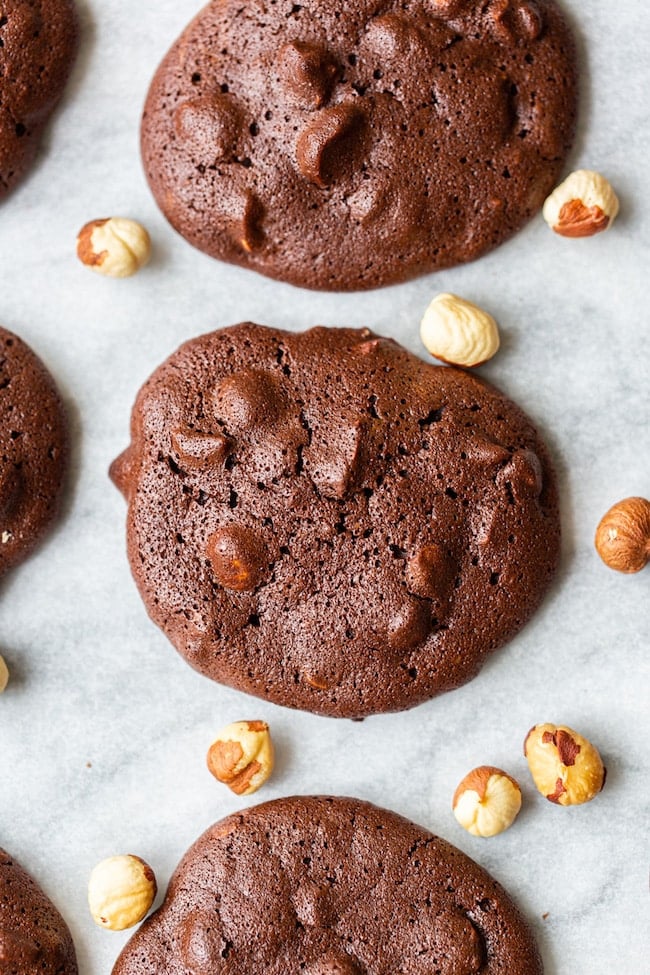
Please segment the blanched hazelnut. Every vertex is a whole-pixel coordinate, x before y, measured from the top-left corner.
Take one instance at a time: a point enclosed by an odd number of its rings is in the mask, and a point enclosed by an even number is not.
[[[474,836],[489,837],[497,835],[511,826],[520,811],[522,799],[518,783],[503,770],[488,766],[481,766],[471,771],[461,782],[455,792],[452,805],[455,817],[462,827]]]
[[[477,366],[491,359],[498,350],[500,343],[498,328],[494,318],[474,304],[453,294],[442,293],[438,295],[430,304],[423,317],[420,331],[422,342],[432,356],[448,364],[469,367]]]
[[[568,727],[545,723],[532,728],[524,742],[524,752],[536,787],[551,802],[565,806],[581,804],[590,801],[602,790],[605,782],[606,771],[596,748],[585,738]]]
[[[135,925],[145,917],[152,905],[156,895],[157,887],[155,876],[150,866],[139,857],[132,855],[119,855],[103,860],[92,870],[88,890],[88,899],[91,915],[98,925],[109,930],[120,931]]]
[[[0,654],[0,693],[4,692],[7,686],[9,679],[9,671],[4,659]]]
[[[608,567],[624,573],[635,573],[643,569],[650,559],[650,501],[640,497],[630,497],[612,506],[599,523],[595,538],[595,546],[601,558]]]
[[[149,235],[145,228],[134,220],[118,217],[90,221],[84,226],[77,237],[77,254],[82,263],[98,273],[109,277],[124,278],[134,274],[150,260],[151,244]]]
[[[222,729],[208,751],[207,764],[210,771],[217,780],[227,785],[236,795],[250,795],[257,791],[268,779],[272,773],[274,762],[274,751],[268,725],[262,721],[238,721]]]
[[[563,183],[559,185],[547,199],[543,208],[543,216],[548,225],[559,235],[574,238],[592,236],[609,228],[618,214],[619,202],[611,184],[599,173],[588,170],[579,170],[572,173]]]

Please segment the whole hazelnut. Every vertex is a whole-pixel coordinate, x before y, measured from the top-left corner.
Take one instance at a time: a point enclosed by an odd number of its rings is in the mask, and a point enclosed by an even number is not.
[[[227,785],[236,795],[250,795],[257,791],[268,779],[272,773],[274,762],[274,752],[268,724],[262,721],[240,721],[231,724],[222,729],[208,751],[207,764],[210,772],[217,780]]]
[[[109,930],[120,931],[136,925],[145,917],[152,905],[157,892],[156,878],[152,869],[145,861],[135,855],[117,855],[104,860],[93,869],[89,880],[88,899],[91,915],[98,925]]]
[[[115,278],[125,278],[134,274],[150,260],[151,244],[149,234],[142,225],[128,218],[113,217],[90,221],[80,231],[77,238],[77,254],[82,263],[98,273]]]
[[[650,559],[650,501],[640,497],[631,497],[617,503],[604,515],[597,528],[595,539],[595,547],[601,558],[608,567],[624,573],[635,573],[643,569]]]
[[[6,663],[3,657],[0,654],[0,693],[4,692],[7,686],[9,679],[9,671]]]
[[[520,811],[522,799],[520,787],[514,779],[501,769],[489,766],[482,766],[476,768],[466,775],[459,785],[454,795],[452,805],[455,817],[462,827],[474,836],[489,837],[500,834],[511,826]]]
[[[498,327],[493,317],[474,304],[453,294],[442,293],[431,302],[422,319],[420,331],[422,342],[432,356],[448,364],[469,367],[477,366],[491,359],[498,350],[500,343]]]
[[[551,802],[565,806],[576,805],[590,801],[601,791],[605,783],[606,771],[596,748],[585,738],[568,727],[545,723],[532,728],[525,739],[524,751],[536,788]]]
[[[610,183],[599,173],[588,170],[579,170],[574,172],[561,184],[553,192],[547,199],[543,208],[543,216],[549,226],[559,235],[572,238],[587,237],[604,231],[611,226],[619,211],[619,201]]]

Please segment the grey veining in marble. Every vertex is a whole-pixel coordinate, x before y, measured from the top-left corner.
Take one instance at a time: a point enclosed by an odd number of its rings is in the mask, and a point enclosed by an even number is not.
[[[208,824],[242,804],[213,781],[203,766],[206,749],[220,725],[245,716],[269,720],[277,740],[278,772],[258,798],[313,792],[352,794],[384,804],[440,833],[484,864],[507,886],[533,921],[550,975],[598,975],[649,971],[648,905],[650,569],[629,579],[607,571],[595,556],[591,540],[599,518],[613,501],[630,494],[650,495],[650,387],[648,304],[650,237],[649,20],[641,2],[563,1],[579,35],[584,71],[581,126],[571,165],[600,169],[614,182],[622,201],[620,220],[607,235],[578,243],[554,237],[539,217],[507,245],[474,264],[380,292],[354,296],[306,293],[212,261],[178,239],[158,213],[144,180],[138,156],[138,121],[147,85],[157,62],[201,1],[133,3],[122,0],[83,0],[84,50],[36,171],[0,209],[0,320],[32,343],[54,372],[71,408],[75,442],[74,470],[65,518],[43,549],[5,582],[0,598],[0,644],[13,678],[0,703],[0,841],[35,873],[66,915],[77,943],[82,975],[106,975],[127,936],[96,929],[85,906],[87,877],[96,860],[116,852],[137,852],[154,866],[163,889],[180,855]],[[373,326],[421,353],[417,323],[437,291],[455,291],[487,307],[501,322],[504,346],[495,360],[480,371],[526,407],[548,439],[561,475],[565,558],[558,582],[535,620],[468,686],[413,711],[352,724],[289,712],[212,684],[189,670],[147,618],[126,566],[123,501],[106,478],[109,462],[126,445],[130,407],[138,386],[164,357],[191,335],[248,318],[293,329],[319,323]],[[598,743],[610,772],[606,789],[591,805],[572,809],[555,808],[535,793],[521,750],[529,726],[546,719],[569,723]],[[502,765],[522,782],[525,808],[512,830],[493,840],[475,840],[458,827],[449,809],[453,790],[467,770],[480,763]],[[146,223],[156,244],[152,266],[134,279],[115,282],[90,274],[74,258],[75,233],[88,219],[115,214],[131,215]]]

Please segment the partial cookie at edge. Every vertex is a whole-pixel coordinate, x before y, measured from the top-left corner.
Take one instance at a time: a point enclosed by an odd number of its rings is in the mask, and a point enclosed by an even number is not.
[[[538,211],[557,181],[573,139],[577,106],[577,59],[572,36],[554,0],[458,0],[442,3],[363,0],[354,4],[276,2],[210,2],[188,26],[162,62],[149,91],[142,124],[143,162],[154,196],[169,221],[190,243],[215,257],[300,286],[330,290],[355,290],[390,284],[476,258],[508,238]]]
[[[62,95],[77,52],[79,27],[75,4],[70,0],[4,0],[0,9],[0,200],[18,183],[31,165],[37,153],[43,129]]]
[[[32,350],[18,336],[0,327],[0,576],[27,557],[47,531],[58,514],[68,461],[68,429],[64,407],[51,375]]]
[[[531,930],[504,889],[479,866],[448,843],[398,815],[355,799],[304,796],[277,800],[232,815],[211,827],[188,851],[172,877],[163,906],[136,932],[114,965],[113,975],[211,975],[216,971],[250,975],[384,975],[398,971],[406,975],[498,975],[542,975],[542,963]]]
[[[40,975],[78,975],[74,945],[68,927],[59,912],[38,885],[18,863],[0,848],[0,967],[2,971],[16,975],[33,975],[37,970]]]

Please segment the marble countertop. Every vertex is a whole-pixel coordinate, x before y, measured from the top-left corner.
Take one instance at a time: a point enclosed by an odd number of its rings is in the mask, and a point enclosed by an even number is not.
[[[257,717],[270,721],[279,752],[276,774],[257,798],[316,792],[355,795],[392,808],[448,838],[490,870],[511,892],[533,923],[549,975],[589,975],[648,971],[648,906],[650,570],[630,578],[606,570],[593,551],[593,533],[601,514],[621,496],[650,494],[650,374],[647,297],[650,245],[648,16],[642,3],[562,0],[578,34],[583,71],[581,124],[570,166],[600,169],[621,195],[621,215],[612,232],[586,241],[559,240],[538,217],[511,242],[476,263],[375,293],[352,295],[307,293],[213,261],[190,248],[164,223],[145,184],[138,153],[138,123],[146,88],[156,64],[202,0],[164,0],[135,6],[120,0],[82,0],[83,50],[35,171],[0,209],[1,322],[31,343],[55,374],[73,417],[74,467],[64,517],[45,545],[4,583],[0,603],[0,645],[13,677],[0,702],[0,841],[36,876],[66,916],[76,941],[82,975],[106,975],[128,935],[103,932],[92,923],[86,904],[87,875],[99,858],[134,851],[153,865],[163,890],[183,851],[210,823],[243,805],[204,770],[205,752],[216,730],[233,719]],[[155,366],[187,337],[246,319],[296,329],[319,323],[374,327],[424,355],[417,333],[421,313],[437,291],[456,291],[489,309],[502,325],[503,349],[480,373],[498,384],[533,416],[550,444],[560,474],[564,531],[563,564],[555,587],[534,620],[467,687],[408,712],[351,723],[291,712],[212,684],[186,666],[147,617],[126,565],[123,500],[107,479],[108,464],[127,443],[129,413],[136,391]],[[592,804],[571,809],[555,808],[535,792],[521,751],[529,726],[548,720],[572,725],[599,745],[609,771],[606,789]],[[114,213],[142,219],[156,243],[151,267],[130,281],[114,282],[89,273],[74,258],[75,233],[86,220]],[[457,825],[449,809],[453,790],[469,768],[485,763],[505,767],[523,784],[524,808],[513,829],[493,840],[473,839]]]

